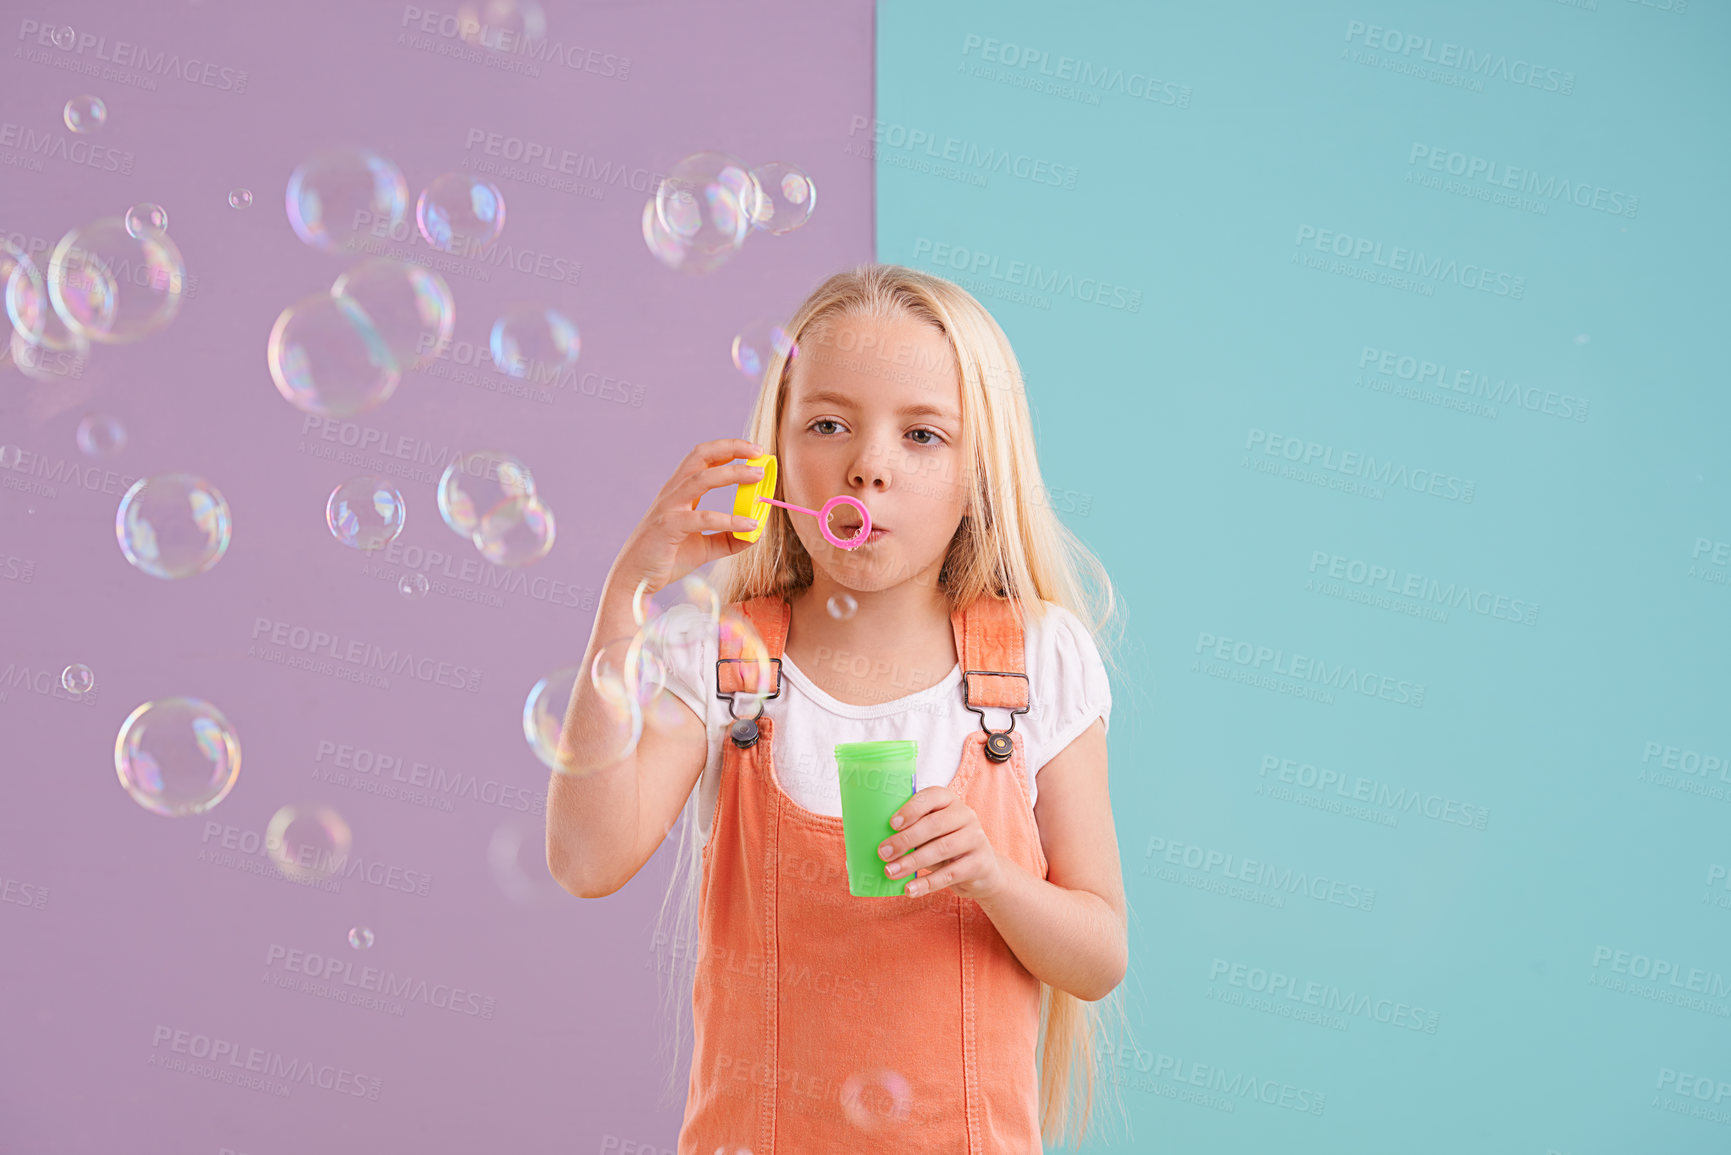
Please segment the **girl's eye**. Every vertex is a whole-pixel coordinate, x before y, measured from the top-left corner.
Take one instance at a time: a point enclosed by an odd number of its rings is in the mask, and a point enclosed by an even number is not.
[[[908,435],[922,434],[931,439],[915,442],[923,446],[929,446],[943,443],[936,431],[924,428],[917,428],[910,431]],[[832,419],[819,419],[810,426],[811,430],[825,436],[829,435],[821,426],[839,426],[839,422]]]
[[[838,423],[830,419],[821,419],[818,421],[814,422],[811,428],[816,431],[819,425],[838,425]]]
[[[939,443],[938,435],[934,431],[927,429],[920,428],[910,431],[910,434],[925,434],[934,439],[930,441],[919,442],[919,444],[926,445],[930,445]]]

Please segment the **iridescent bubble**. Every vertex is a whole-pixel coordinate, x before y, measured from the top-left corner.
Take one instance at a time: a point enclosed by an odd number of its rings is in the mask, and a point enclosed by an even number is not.
[[[9,469],[16,469],[20,463],[22,455],[22,451],[20,447],[10,444],[0,444],[0,468]]]
[[[317,155],[297,166],[288,183],[285,202],[289,223],[305,243],[329,252],[338,252],[369,232],[395,237],[397,227],[406,224],[408,190],[403,175],[393,162],[368,149],[339,149]]]
[[[850,1076],[843,1084],[840,1095],[843,1111],[849,1121],[862,1130],[880,1131],[906,1121],[911,1113],[912,1101],[911,1088],[906,1078],[898,1072],[884,1068],[859,1072]]]
[[[55,247],[48,263],[47,285],[52,306],[72,329],[94,342],[114,344],[134,341],[167,325],[179,311],[185,288],[185,262],[175,242],[165,232],[133,237],[122,218],[106,218],[67,233]]]
[[[63,118],[67,128],[76,133],[87,133],[95,131],[105,123],[107,115],[106,106],[100,98],[90,95],[80,95],[68,100],[63,110]]]
[[[379,476],[365,475],[349,479],[335,488],[327,501],[327,523],[337,541],[351,548],[367,551],[379,549],[396,539],[404,527],[406,509],[402,494],[389,479]]]
[[[63,25],[51,32],[51,39],[55,46],[64,49],[70,49],[74,44],[76,37],[75,29],[68,25]]]
[[[541,40],[546,36],[546,17],[539,3],[534,0],[484,0],[480,4],[466,3],[458,8],[458,25],[461,37],[467,42],[491,49],[507,52],[520,51],[523,43]]]
[[[783,327],[776,323],[760,320],[747,325],[734,339],[731,346],[732,360],[738,370],[754,382],[761,381],[774,356],[780,353],[790,361],[797,356],[797,345]]]
[[[284,805],[273,816],[267,828],[265,842],[268,856],[284,876],[300,882],[313,882],[329,878],[341,872],[346,864],[352,845],[352,833],[345,819],[330,806]]]
[[[538,681],[530,691],[524,706],[523,729],[531,751],[547,768],[581,777],[616,765],[634,751],[642,734],[643,716],[636,687],[629,684],[627,653],[633,641],[626,639],[608,642],[598,650],[586,676],[582,665],[562,667]],[[589,734],[586,749],[567,752],[563,762],[560,757],[560,736],[580,677],[588,676],[599,701],[594,720],[601,732]]]
[[[660,221],[674,239],[695,252],[710,253],[725,249],[737,250],[749,235],[761,193],[747,165],[732,156],[717,152],[698,152],[675,162],[656,189],[656,211]]]
[[[843,593],[837,595],[833,595],[827,600],[826,609],[831,617],[840,620],[844,620],[853,617],[858,607],[856,599],[850,594]]]
[[[815,208],[815,186],[810,177],[798,166],[784,162],[770,162],[751,171],[762,194],[757,201],[753,222],[755,228],[775,234],[783,234],[798,228],[808,221]]]
[[[642,220],[642,233],[646,245],[653,256],[668,268],[690,275],[701,275],[711,272],[725,264],[739,250],[727,247],[708,252],[699,252],[685,245],[670,233],[662,223],[656,211],[656,198],[652,196],[645,203]]]
[[[398,592],[407,598],[423,597],[429,590],[430,586],[429,580],[423,573],[416,572],[402,574],[398,581]]]
[[[416,205],[416,218],[421,234],[431,246],[442,251],[468,254],[494,241],[501,235],[505,222],[505,203],[498,187],[463,171],[454,171],[438,177],[421,192]]]
[[[186,578],[209,570],[223,558],[230,543],[231,522],[229,506],[219,490],[204,479],[193,474],[173,473],[139,479],[121,499],[116,516],[116,535],[125,558],[142,573],[167,580]]]
[[[146,202],[131,207],[123,220],[127,233],[135,239],[166,232],[168,225],[168,214],[162,206],[152,203]]]
[[[63,688],[74,695],[81,695],[93,689],[95,681],[94,673],[88,665],[80,664],[71,664],[63,670],[61,681]]]
[[[155,813],[175,817],[206,812],[220,802],[234,786],[241,765],[241,749],[237,735],[222,712],[204,699],[176,697],[143,704],[135,709],[121,725],[115,742],[115,765],[121,784],[138,804]]]
[[[114,455],[124,448],[127,438],[125,430],[119,421],[105,414],[88,414],[81,419],[76,431],[77,444],[83,453],[91,457],[105,457]]]
[[[267,360],[279,393],[293,405],[305,412],[329,416],[349,416],[376,408],[392,396],[401,380],[396,358],[363,309],[349,297],[326,293],[316,293],[285,309],[275,321],[267,346]]]
[[[533,564],[546,556],[554,544],[556,529],[554,514],[536,495],[510,497],[482,516],[473,540],[483,556],[494,565],[519,568]]]
[[[441,517],[452,530],[467,540],[473,540],[485,516],[508,500],[535,496],[533,476],[527,466],[511,454],[494,450],[477,450],[460,455],[449,463],[441,476],[437,496]]]
[[[48,309],[41,338],[34,342],[26,340],[23,333],[14,328],[8,346],[12,361],[25,376],[41,382],[63,382],[81,377],[90,360],[91,345],[83,336],[68,329],[58,313]]]
[[[252,191],[245,188],[237,188],[230,191],[228,195],[228,203],[231,208],[240,209],[250,208],[254,199]]]
[[[346,297],[359,307],[392,356],[400,373],[427,365],[449,345],[454,328],[455,308],[451,290],[441,274],[417,264],[385,258],[372,258],[363,261],[337,278],[330,289],[333,296]]]
[[[562,372],[577,363],[581,348],[581,340],[576,324],[559,311],[533,306],[517,306],[508,310],[498,318],[491,331],[490,348],[494,364],[501,371],[518,378],[526,378],[538,384],[552,385]]]
[[[370,928],[358,926],[351,929],[348,936],[349,943],[354,950],[365,950],[370,948],[376,939],[374,933]]]
[[[4,293],[6,315],[12,326],[27,342],[34,343],[41,339],[49,309],[44,281],[34,262],[23,249],[0,236],[0,288]]]

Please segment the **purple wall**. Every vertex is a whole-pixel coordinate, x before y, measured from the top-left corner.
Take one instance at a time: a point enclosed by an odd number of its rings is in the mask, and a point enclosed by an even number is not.
[[[747,321],[786,313],[824,275],[872,257],[872,162],[844,153],[849,122],[874,114],[871,4],[548,4],[548,39],[595,52],[592,71],[551,62],[533,77],[446,55],[462,42],[420,30],[422,6],[308,0],[272,5],[110,3],[37,4],[7,19],[0,76],[0,230],[40,257],[65,231],[147,200],[165,205],[190,278],[183,309],[171,326],[135,344],[96,347],[82,376],[49,383],[0,372],[0,505],[0,766],[9,794],[0,823],[0,1150],[39,1153],[550,1152],[672,1149],[681,1111],[657,1109],[657,998],[650,938],[672,847],[621,894],[601,902],[572,899],[545,877],[540,809],[548,775],[523,742],[519,712],[537,678],[581,658],[600,581],[649,500],[693,443],[740,433],[754,390],[729,362],[728,340]],[[283,400],[266,369],[266,338],[280,309],[328,285],[352,260],[305,247],[285,221],[283,189],[298,162],[341,143],[369,145],[400,165],[411,192],[486,152],[488,134],[591,156],[628,180],[562,191],[496,175],[509,209],[503,243],[530,272],[471,258],[440,267],[455,296],[458,360],[484,349],[494,316],[520,300],[564,308],[583,330],[578,380],[545,404],[478,385],[505,381],[483,364],[412,373],[382,408],[344,421],[308,417]],[[688,279],[655,263],[639,236],[646,175],[705,148],[803,164],[822,193],[813,222],[788,236],[758,235],[718,274]],[[209,814],[166,819],[136,805],[115,778],[116,730],[138,704],[178,695],[208,698],[229,716],[244,749],[238,784]],[[507,448],[528,462],[559,526],[552,555],[523,571],[494,570],[440,522],[433,489],[447,450]],[[183,470],[209,478],[233,509],[233,546],[214,570],[181,582],[156,581],[126,564],[112,528],[119,498],[134,478]],[[282,804],[324,802],[346,816],[362,867],[329,892],[284,882],[252,847]],[[325,496],[352,474],[397,471],[409,521],[381,576],[323,526]],[[480,673],[475,692],[395,673],[384,686],[350,681],[341,654],[355,640]],[[130,438],[116,457],[86,458],[73,434],[87,412],[113,414]],[[80,92],[102,97],[109,121],[87,138],[65,130],[61,106]],[[378,1008],[325,997],[363,991],[369,966],[410,985]],[[302,630],[330,635],[321,669],[291,667],[307,651],[269,643]],[[97,688],[80,701],[57,686],[68,663],[92,667]],[[411,601],[390,580],[406,566],[432,578],[433,592]],[[288,1090],[243,1086],[254,1053]],[[518,889],[488,855],[519,842]],[[397,799],[333,782],[339,770],[354,780],[421,794]],[[32,29],[69,24],[82,39],[65,51]],[[366,952],[345,941],[356,924],[378,936]],[[328,455],[366,437],[373,445],[352,461]],[[233,187],[253,190],[251,209],[227,206]]]

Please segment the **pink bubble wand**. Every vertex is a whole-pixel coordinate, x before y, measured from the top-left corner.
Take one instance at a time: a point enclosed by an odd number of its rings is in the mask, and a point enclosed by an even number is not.
[[[828,542],[840,549],[852,549],[864,544],[871,531],[871,521],[869,512],[863,502],[850,496],[838,495],[828,500],[818,511],[759,495],[757,501],[812,515],[818,519],[821,533]],[[848,505],[858,509],[862,522],[852,539],[841,539],[829,527],[829,516],[839,505]]]

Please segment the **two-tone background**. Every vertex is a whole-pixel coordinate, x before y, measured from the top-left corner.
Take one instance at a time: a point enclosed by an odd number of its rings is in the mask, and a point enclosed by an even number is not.
[[[672,852],[607,901],[576,901],[545,876],[542,767],[524,743],[519,715],[531,685],[582,655],[601,578],[647,502],[691,444],[740,432],[753,394],[728,353],[742,325],[783,314],[829,272],[875,257],[955,278],[996,314],[1024,364],[1051,501],[1107,563],[1130,616],[1110,744],[1114,807],[1133,919],[1127,998],[1138,1046],[1106,1056],[1135,1130],[1090,1150],[1592,1154],[1731,1150],[1731,403],[1724,362],[1729,16],[1702,0],[1237,4],[595,3],[544,1],[551,54],[505,69],[443,31],[458,4],[86,2],[11,5],[0,29],[0,232],[42,259],[66,231],[148,200],[165,206],[189,279],[174,323],[59,380],[0,383],[0,1151],[36,1153],[669,1152],[681,1115],[658,1106],[656,912]],[[418,188],[450,170],[492,172],[509,206],[500,250],[437,262],[456,298],[456,357],[409,376],[386,406],[350,419],[313,418],[284,402],[265,367],[275,317],[346,266],[297,240],[282,209],[287,177],[308,156],[345,143],[378,149]],[[660,172],[703,148],[802,165],[820,191],[809,225],[759,238],[708,278],[673,274],[645,251],[639,217]],[[144,701],[206,697],[233,721],[245,754],[235,790],[208,814],[168,820],[138,807],[115,779],[115,730]],[[492,446],[520,455],[560,520],[552,554],[521,572],[488,568],[438,521],[433,486],[452,454]],[[165,583],[129,567],[114,540],[115,503],[135,479],[169,471],[210,478],[234,509],[233,546],[210,573]],[[566,310],[584,334],[578,375],[550,393],[516,392],[484,363],[492,320],[520,302]],[[358,866],[334,888],[299,887],[258,866],[266,823],[287,802],[334,805],[353,827]],[[368,471],[401,479],[409,523],[387,555],[368,564],[324,527],[324,496]],[[406,674],[368,678],[272,641],[323,636],[414,656]],[[248,1086],[186,1059],[218,1047],[312,1076]],[[74,431],[93,412],[125,426],[120,454],[83,454]],[[105,100],[107,124],[75,138],[60,109],[81,93]],[[360,1000],[363,967],[390,976],[395,996]],[[88,695],[59,688],[70,663],[95,671]],[[510,159],[575,155],[567,174]],[[430,593],[405,599],[395,583],[419,572]],[[391,252],[432,260],[411,236]]]

